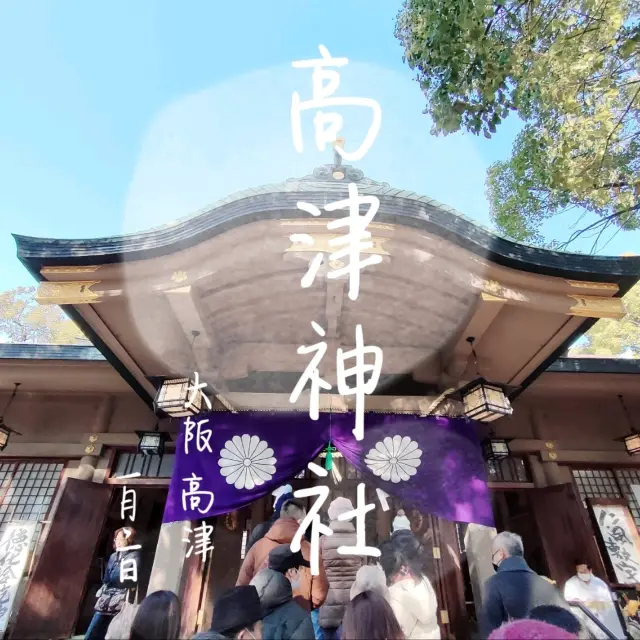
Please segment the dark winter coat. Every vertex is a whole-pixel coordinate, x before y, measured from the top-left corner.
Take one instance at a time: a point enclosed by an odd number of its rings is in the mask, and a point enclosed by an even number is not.
[[[357,538],[354,525],[350,522],[336,521],[330,521],[330,527],[334,534],[322,537],[320,541],[321,555],[329,586],[326,599],[320,610],[319,619],[320,627],[334,629],[340,626],[343,618],[345,608],[350,600],[350,590],[355,580],[357,571],[365,562],[362,556],[338,553],[338,548],[342,546],[355,547]]]
[[[310,614],[293,600],[291,584],[284,575],[273,570],[266,569],[259,572],[251,582],[258,592],[263,612],[263,624],[262,637],[269,640],[314,640],[314,630]]]
[[[488,637],[491,632],[509,620],[528,618],[530,611],[539,605],[554,605],[569,608],[558,589],[550,582],[533,571],[522,557],[508,557],[499,566],[496,574],[489,578],[485,585],[485,597],[484,614],[482,622],[483,637]]]
[[[129,561],[135,560],[137,567],[138,575],[141,570],[141,558],[139,550],[130,550],[128,551],[112,553],[107,563],[103,577],[103,584],[107,587],[127,589],[135,587],[137,583],[131,580],[120,581],[120,566],[125,559]]]

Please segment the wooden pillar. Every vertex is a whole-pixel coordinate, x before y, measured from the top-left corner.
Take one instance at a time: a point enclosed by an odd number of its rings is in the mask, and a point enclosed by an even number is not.
[[[180,638],[190,638],[196,632],[206,569],[210,560],[210,552],[204,562],[202,554],[192,553],[184,562],[181,588],[178,594],[181,598],[182,608]],[[192,529],[201,525],[201,522],[194,521],[190,523]],[[207,525],[211,525],[216,521],[213,517],[204,521]]]
[[[215,599],[225,590],[235,586],[242,561],[241,554],[243,534],[250,511],[246,506],[241,510],[217,517],[213,541],[214,547],[206,574],[200,612],[198,616],[198,631],[210,630],[213,615]]]
[[[476,524],[469,524],[466,531],[464,541],[475,608],[479,615],[483,607],[484,586],[486,582],[494,573],[491,557],[491,550],[493,539],[497,533],[495,528]]]
[[[181,590],[183,571],[188,542],[185,542],[184,528],[191,525],[189,521],[178,521],[180,522],[165,523],[161,525],[157,546],[147,592],[151,593],[159,590],[169,590],[179,595]]]
[[[462,573],[461,561],[456,526],[454,522],[432,516],[433,538],[433,553],[435,564],[436,582],[435,586],[440,606],[440,617],[439,621],[444,637],[460,640],[468,638],[468,619],[464,594],[464,579]]]

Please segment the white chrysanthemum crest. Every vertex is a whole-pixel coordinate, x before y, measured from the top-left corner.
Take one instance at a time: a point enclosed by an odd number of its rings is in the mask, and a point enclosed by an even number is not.
[[[228,484],[234,484],[236,489],[246,489],[250,490],[267,482],[271,479],[276,470],[276,460],[273,449],[269,448],[268,443],[257,436],[251,436],[245,434],[241,436],[235,436],[226,442],[224,447],[220,452],[218,463],[220,467],[220,473],[225,477]]]
[[[407,436],[396,435],[392,437],[386,437],[375,445],[369,452],[365,458],[365,462],[371,472],[385,481],[396,483],[409,480],[411,476],[415,475],[421,463],[422,452],[417,443]]]

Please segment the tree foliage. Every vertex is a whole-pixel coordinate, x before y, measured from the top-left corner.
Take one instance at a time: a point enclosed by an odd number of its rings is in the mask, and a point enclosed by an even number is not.
[[[78,328],[64,313],[60,307],[48,305],[42,306],[35,301],[35,287],[19,287],[0,293],[0,337],[7,341],[17,343],[28,343],[73,344],[83,339],[83,335]]]
[[[397,19],[396,34],[404,48],[405,60],[414,71],[427,100],[425,112],[433,118],[433,133],[446,134],[463,129],[490,138],[509,113],[515,110],[526,123],[515,142],[511,157],[489,167],[487,189],[493,218],[500,231],[518,241],[543,243],[539,230],[544,220],[575,206],[598,215],[598,222],[574,233],[570,241],[587,230],[597,235],[612,224],[627,230],[640,228],[640,0],[407,0]]]
[[[636,358],[640,357],[640,284],[636,284],[623,298],[628,313],[622,320],[605,319],[599,320],[585,335],[583,340],[569,351],[571,356],[592,355],[607,357],[631,356]]]

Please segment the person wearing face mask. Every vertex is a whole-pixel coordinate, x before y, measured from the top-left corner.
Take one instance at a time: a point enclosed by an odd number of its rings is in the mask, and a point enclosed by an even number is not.
[[[290,545],[306,515],[304,505],[297,500],[293,499],[286,502],[281,509],[281,517],[276,520],[265,536],[256,542],[247,554],[240,569],[236,586],[248,585],[261,569],[270,568],[270,553],[282,545]],[[292,585],[294,599],[308,612],[321,606],[325,601],[328,589],[328,582],[321,558],[318,575],[312,575],[309,567],[305,566],[300,567],[294,575],[289,575]],[[311,547],[307,539],[302,539],[300,551],[305,562],[309,564],[311,557]]]
[[[496,574],[490,577],[485,584],[485,605],[481,620],[482,636],[487,637],[504,623],[511,620],[527,618],[533,609],[541,605],[554,605],[567,608],[568,606],[560,593],[552,583],[532,570],[525,561],[522,539],[519,535],[507,531],[497,534],[492,545],[492,561]]]
[[[576,574],[567,581],[564,588],[564,597],[567,602],[578,601],[583,603],[593,613],[619,638],[626,637],[621,626],[609,587],[604,581],[594,575],[591,566],[581,558],[576,563]],[[597,637],[602,635],[602,631],[594,627],[590,621],[583,621]]]

